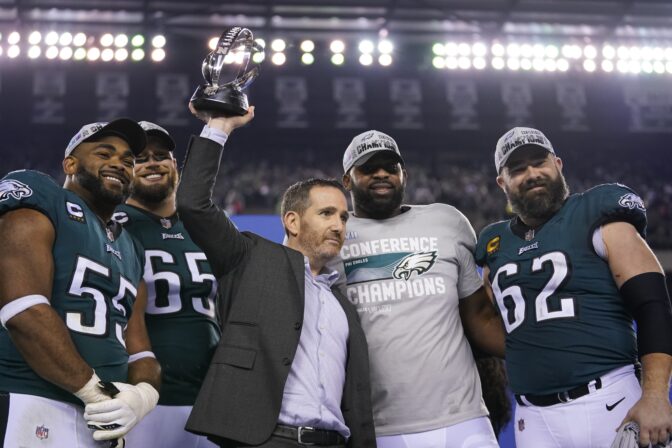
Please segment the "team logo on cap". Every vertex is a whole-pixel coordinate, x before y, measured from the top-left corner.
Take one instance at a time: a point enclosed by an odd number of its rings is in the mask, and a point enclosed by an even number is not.
[[[419,276],[430,270],[435,263],[437,256],[437,251],[431,251],[429,252],[418,252],[408,255],[402,259],[393,271],[393,278],[398,279],[408,280],[415,271]]]
[[[17,180],[11,179],[7,179],[0,182],[0,202],[4,201],[10,198],[18,200],[29,197],[33,194],[33,190],[27,185]]]

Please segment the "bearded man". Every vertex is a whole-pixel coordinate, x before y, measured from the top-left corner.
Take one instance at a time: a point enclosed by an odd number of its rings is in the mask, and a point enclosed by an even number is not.
[[[176,213],[176,191],[178,180],[177,162],[174,156],[175,144],[167,130],[153,123],[141,120],[140,125],[146,133],[147,145],[136,157],[131,193],[125,204],[118,207],[114,216],[142,247],[144,255],[144,279],[148,290],[145,320],[153,351],[143,355],[156,356],[162,367],[162,388],[158,406],[126,436],[129,446],[152,446],[168,448],[206,448],[215,446],[204,437],[187,432],[184,428],[220,337],[221,330],[216,316],[217,282],[204,253],[192,240]]]
[[[499,307],[506,331],[506,361],[510,384],[517,403],[515,433],[518,448],[535,447],[577,448],[610,446],[618,426],[631,421],[640,425],[640,446],[666,442],[672,429],[672,408],[669,401],[669,384],[672,365],[672,313],[663,270],[645,240],[646,212],[642,200],[629,188],[620,184],[600,185],[582,193],[570,195],[562,173],[563,163],[544,134],[536,129],[517,127],[504,134],[496,144],[495,157],[498,184],[508,199],[516,217],[487,226],[480,235],[475,254]]]
[[[455,208],[447,204],[403,205],[407,174],[396,140],[376,129],[354,136],[343,157],[343,184],[350,193],[354,210],[349,218],[346,239],[335,267],[343,273],[337,283],[342,291],[357,308],[369,345],[373,413],[378,447],[399,448],[498,447],[497,442],[482,395],[481,382],[470,344],[483,351],[504,357],[504,331],[496,310],[485,292],[472,255],[476,240],[475,234],[467,218]],[[492,376],[495,380],[493,386],[503,392],[506,385],[504,375]],[[496,414],[509,414],[509,404],[504,393],[505,401]]]

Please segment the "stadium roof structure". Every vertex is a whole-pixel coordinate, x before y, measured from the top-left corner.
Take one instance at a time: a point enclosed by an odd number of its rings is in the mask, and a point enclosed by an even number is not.
[[[202,0],[0,0],[0,26],[80,25],[92,28],[114,25],[150,30],[160,29],[166,32],[196,32],[211,31],[234,25],[240,25],[265,32],[304,33],[308,32],[326,36],[336,33],[386,32],[411,36],[458,34],[498,35],[507,34],[590,35],[596,37],[610,37],[616,35],[642,36],[652,29],[672,30],[672,2],[668,0],[356,0],[240,0],[236,1]]]

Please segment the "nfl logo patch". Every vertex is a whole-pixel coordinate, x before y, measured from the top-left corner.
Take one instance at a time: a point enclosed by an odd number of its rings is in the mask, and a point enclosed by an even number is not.
[[[161,218],[160,220],[162,227],[166,229],[170,229],[172,227],[172,223],[170,219],[165,218]]]
[[[42,425],[37,427],[36,426],[35,434],[38,439],[42,440],[47,439],[49,434],[49,430],[46,426]]]
[[[525,423],[523,419],[520,419],[518,422],[518,429],[521,433],[525,428]]]
[[[114,241],[114,235],[111,229],[110,229],[106,227],[106,233],[109,240],[110,242]]]

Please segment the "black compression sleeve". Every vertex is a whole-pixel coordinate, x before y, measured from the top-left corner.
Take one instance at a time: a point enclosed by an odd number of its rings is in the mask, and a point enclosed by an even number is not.
[[[637,323],[638,350],[640,357],[649,353],[664,353],[672,355],[672,308],[663,273],[649,272],[632,277],[621,286],[620,293],[623,298],[628,309]]]

